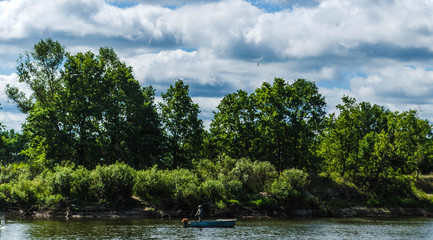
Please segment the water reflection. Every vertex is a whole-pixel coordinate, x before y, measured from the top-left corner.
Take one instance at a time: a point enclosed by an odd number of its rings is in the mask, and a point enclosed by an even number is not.
[[[27,219],[6,219],[5,223],[0,231],[0,239],[376,239],[433,239],[433,219],[427,218],[417,218],[413,219],[305,219],[283,220],[240,220],[234,229],[203,229],[183,228],[180,220],[119,219],[75,219],[71,220],[57,219],[39,220]]]

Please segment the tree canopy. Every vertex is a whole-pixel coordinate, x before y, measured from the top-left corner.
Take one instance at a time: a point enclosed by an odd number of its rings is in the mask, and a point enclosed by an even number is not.
[[[315,84],[300,78],[291,84],[280,78],[276,78],[272,85],[266,82],[253,93],[249,95],[244,90],[239,90],[235,93],[226,95],[218,106],[210,129],[214,136],[218,151],[222,151],[232,157],[249,157],[253,159],[271,161],[279,170],[290,167],[303,167],[314,168],[314,152],[316,133],[321,130],[325,114],[324,108],[325,104],[324,98],[319,93]]]
[[[171,85],[167,91],[161,95],[163,100],[160,104],[161,117],[167,140],[166,156],[167,164],[174,168],[180,166],[186,167],[190,166],[193,159],[199,156],[200,148],[203,141],[203,133],[204,129],[202,120],[198,118],[198,113],[200,112],[198,104],[194,104],[189,94],[189,86],[184,84],[182,80],[177,80],[174,86]]]
[[[381,181],[397,176],[409,176],[433,170],[432,128],[427,120],[420,119],[416,111],[393,112],[381,106],[367,102],[359,102],[345,95],[337,106],[338,113],[326,115],[325,110],[326,103],[315,82],[299,79],[291,82],[276,77],[272,83],[265,82],[251,93],[241,89],[224,96],[217,107],[208,131],[204,128],[203,121],[199,118],[200,108],[190,97],[189,86],[180,78],[161,95],[162,101],[155,105],[155,89],[151,86],[142,87],[134,78],[132,68],[121,61],[112,48],[100,48],[98,53],[87,52],[71,54],[57,41],[46,39],[37,43],[32,50],[19,56],[17,70],[19,81],[25,83],[32,92],[28,95],[16,87],[7,86],[6,91],[9,97],[27,117],[21,133],[1,129],[0,154],[5,162],[28,160],[50,166],[66,162],[93,168],[99,164],[109,164],[121,161],[140,170],[156,165],[168,168],[191,168],[196,160],[205,157],[217,162],[228,156],[234,159],[248,158],[252,161],[269,162],[280,172],[292,168],[302,169],[311,173],[323,171],[337,172],[364,187],[373,189],[379,186]]]
[[[29,108],[20,109],[28,115],[23,131],[29,142],[29,148],[25,151],[29,157],[52,164],[64,161],[70,161],[81,165],[92,166],[123,161],[128,163],[135,167],[140,168],[154,164],[160,154],[161,133],[159,120],[154,104],[154,91],[151,87],[142,88],[132,75],[132,69],[119,60],[114,51],[109,48],[100,48],[98,56],[90,52],[73,54],[66,53],[61,45],[50,40],[37,43],[33,52],[26,54],[25,64],[20,64],[18,68],[19,77],[34,91],[29,99],[13,98],[17,95],[10,95],[20,106],[22,102],[31,103]],[[10,93],[13,88],[7,89]],[[65,64],[60,67],[60,62]]]

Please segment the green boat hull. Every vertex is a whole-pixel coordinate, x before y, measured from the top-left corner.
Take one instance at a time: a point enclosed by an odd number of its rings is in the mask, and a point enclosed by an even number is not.
[[[197,222],[198,221],[190,222],[184,222],[184,227],[199,228],[233,228],[235,225],[237,220],[235,219],[220,219],[216,220],[212,220]]]

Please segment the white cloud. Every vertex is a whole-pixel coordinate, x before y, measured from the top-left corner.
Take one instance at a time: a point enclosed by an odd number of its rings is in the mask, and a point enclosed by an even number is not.
[[[220,102],[222,98],[223,97],[193,97],[192,99],[194,103],[197,103],[200,107],[200,111],[199,118],[203,120],[203,124],[205,128],[205,129],[209,129],[211,121],[214,115],[213,112],[217,110],[216,108]]]
[[[238,44],[268,51],[282,58],[304,58],[328,53],[343,54],[362,43],[374,44],[380,42],[389,42],[401,47],[418,47],[432,49],[431,43],[433,39],[433,23],[431,13],[433,6],[431,2],[426,1],[415,4],[409,1],[386,1],[375,4],[369,1],[343,1],[327,0],[314,7],[305,7],[299,2],[293,9],[272,13],[267,13],[245,1],[237,0],[230,0],[197,4],[186,4],[175,9],[141,4],[127,8],[119,8],[103,1],[69,1],[65,0],[53,1],[38,1],[19,0],[0,2],[0,33],[3,40],[62,33],[76,37],[87,37],[91,36],[112,37],[141,42],[145,46],[177,45],[182,46],[192,46],[198,49],[205,48],[226,57]],[[289,4],[294,1],[277,1]]]
[[[204,114],[206,118],[210,118],[214,115],[213,114],[212,112],[216,110],[216,108],[219,104],[222,98],[223,97],[193,97],[192,99],[194,103],[196,103],[200,106],[200,110],[203,116]]]
[[[390,66],[380,69],[372,73],[365,77],[355,77],[350,80],[350,87],[354,96],[360,101],[367,101],[384,106],[393,111],[405,111],[411,109],[420,110],[420,117],[427,118],[433,122],[433,99],[431,94],[433,91],[433,71],[427,70],[423,68],[402,66]]]
[[[351,88],[356,95],[363,99],[375,99],[381,101],[387,101],[396,103],[419,102],[431,101],[433,104],[433,99],[431,99],[431,94],[433,91],[433,71],[428,70],[416,67],[392,66],[388,66],[377,71],[366,77],[356,77],[350,80]]]
[[[21,124],[24,123],[26,115],[20,113],[14,103],[8,100],[5,90],[7,84],[17,87],[24,92],[29,96],[30,92],[28,88],[25,84],[18,82],[18,76],[15,74],[8,75],[0,75],[0,87],[1,91],[0,92],[0,123],[6,126],[7,128],[12,129],[21,130]]]
[[[65,0],[53,1],[43,0],[39,1],[17,0],[0,2],[0,31],[2,40],[22,38],[47,33],[63,33],[78,37],[91,36],[118,37],[136,41],[144,41],[143,44],[181,44],[192,45],[198,48],[207,48],[216,52],[231,49],[231,44],[239,43],[252,44],[270,49],[282,57],[303,57],[316,56],[330,51],[338,53],[354,46],[361,42],[376,43],[381,41],[390,42],[402,47],[413,46],[433,49],[431,45],[433,28],[431,12],[433,5],[430,0],[414,4],[410,1],[385,1],[375,4],[370,1],[343,1],[327,0],[314,7],[304,7],[300,2],[291,10],[284,10],[274,13],[267,13],[245,1],[237,0],[230,0],[197,4],[186,4],[173,10],[165,7],[140,4],[127,8],[119,8],[101,0],[93,1],[69,1]],[[279,1],[289,3],[294,1]]]
[[[1,88],[0,95],[0,102],[5,102],[9,99],[8,98],[5,91],[6,87],[8,84],[13,87],[17,87],[22,91],[28,96],[30,95],[30,91],[28,87],[23,83],[19,83],[18,80],[18,76],[15,74],[12,74],[8,75],[0,75],[0,90]]]
[[[325,99],[325,100],[327,104],[326,109],[328,113],[337,113],[338,115],[338,109],[337,111],[336,105],[342,103],[341,98],[346,95],[347,96],[353,97],[354,94],[349,90],[348,89],[338,88],[319,88],[319,93],[326,98]]]
[[[9,129],[14,129],[18,131],[22,130],[21,129],[21,125],[25,122],[26,115],[21,113],[15,112],[9,112],[11,111],[5,112],[7,111],[0,110],[0,123],[1,123]]]

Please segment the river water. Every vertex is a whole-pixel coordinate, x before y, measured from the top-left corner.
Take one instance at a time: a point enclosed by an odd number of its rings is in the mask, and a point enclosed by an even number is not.
[[[275,220],[242,220],[238,221],[235,228],[227,229],[205,229],[183,228],[180,219],[172,220],[126,219],[74,219],[70,220],[60,219],[34,219],[22,218],[10,219],[6,218],[2,223],[0,231],[0,239],[6,239],[10,240],[17,239],[367,239],[371,240],[394,239],[433,239],[433,219],[429,218],[378,219],[362,219],[358,218],[340,219],[329,218],[307,219]]]

